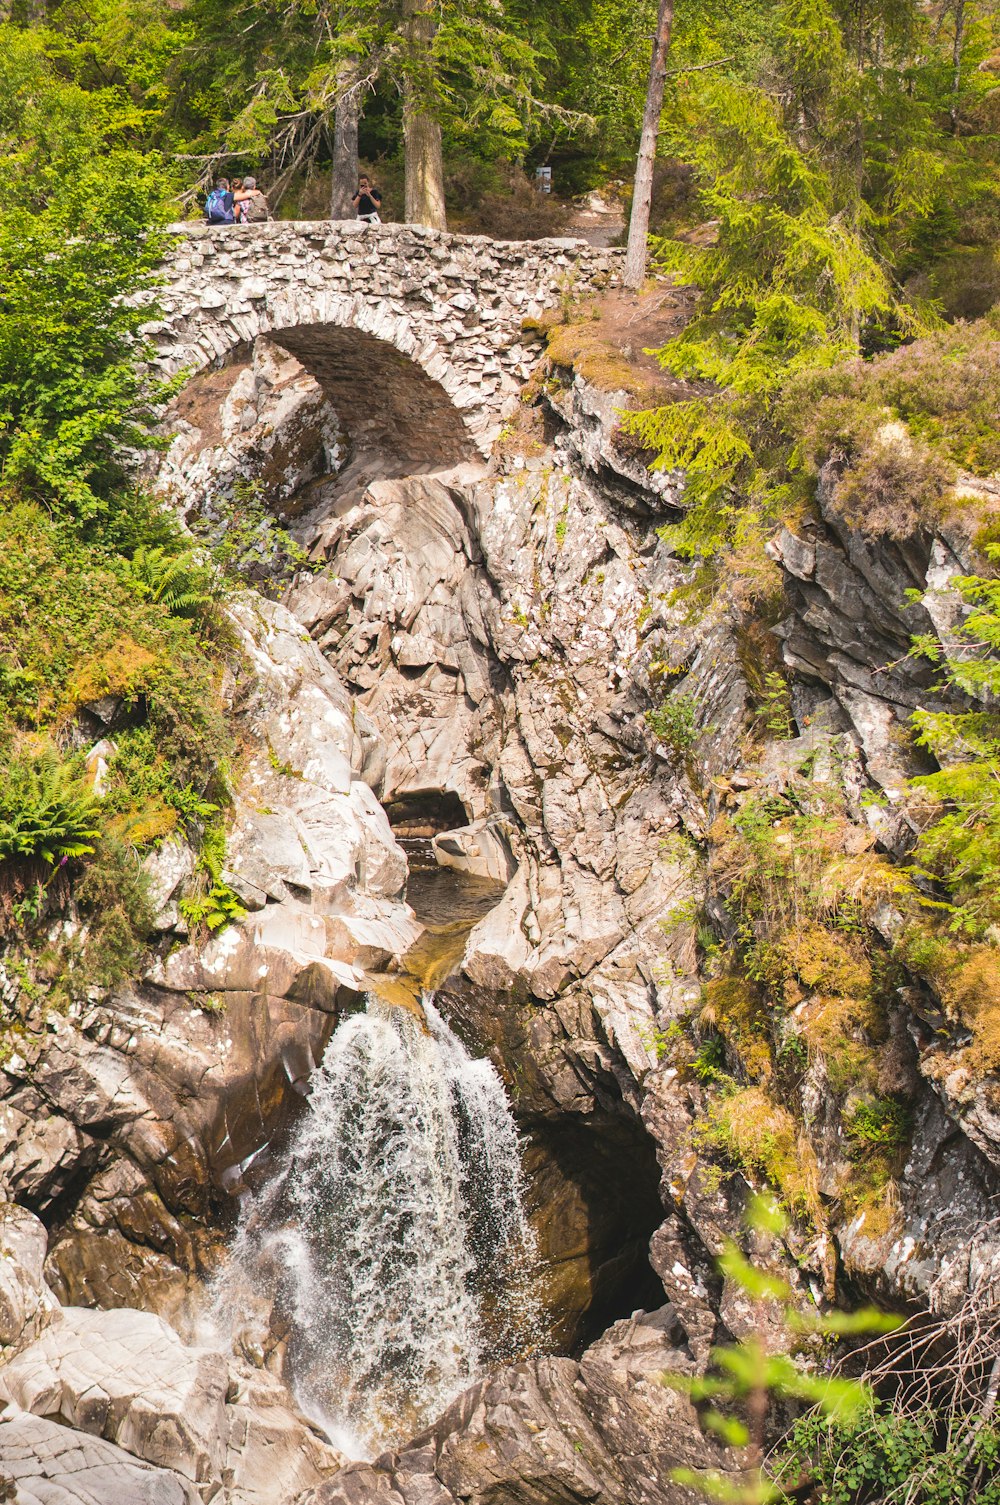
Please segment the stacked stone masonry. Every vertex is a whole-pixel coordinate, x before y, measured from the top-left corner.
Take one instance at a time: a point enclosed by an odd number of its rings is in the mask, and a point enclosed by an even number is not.
[[[617,280],[622,254],[566,238],[518,243],[446,234],[417,226],[314,222],[273,222],[259,227],[178,225],[164,267],[165,284],[159,291],[160,315],[147,329],[159,352],[155,363],[165,376],[218,364],[265,332],[295,355],[322,383],[338,412],[367,403],[367,416],[389,437],[415,448],[423,414],[453,411],[454,430],[446,437],[455,461],[488,451],[542,357],[543,342],[523,326],[570,300],[601,291]],[[442,434],[436,434],[435,461],[440,464]],[[395,394],[386,413],[385,392]]]

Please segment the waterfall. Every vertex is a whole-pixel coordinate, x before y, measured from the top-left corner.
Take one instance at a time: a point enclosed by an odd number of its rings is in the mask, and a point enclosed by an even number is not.
[[[536,1339],[539,1315],[532,1293],[533,1236],[524,1214],[519,1139],[501,1080],[489,1061],[473,1059],[425,995],[423,1018],[369,996],[366,1012],[350,1016],[336,1029],[311,1086],[309,1108],[293,1134],[285,1167],[245,1208],[215,1306],[235,1328],[260,1289],[270,1287],[288,1334],[288,1360],[299,1401],[345,1450],[362,1455],[418,1430],[493,1363],[514,1357]]]

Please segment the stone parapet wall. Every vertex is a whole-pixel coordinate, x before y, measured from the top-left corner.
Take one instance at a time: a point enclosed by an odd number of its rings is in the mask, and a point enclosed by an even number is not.
[[[529,378],[543,355],[542,343],[522,326],[569,299],[599,292],[618,281],[622,254],[568,238],[519,243],[447,234],[418,226],[316,221],[242,226],[175,225],[159,297],[162,315],[147,328],[159,352],[156,363],[165,375],[221,363],[233,350],[265,333],[294,352],[323,381],[336,405],[346,394],[336,390],[338,370],[356,399],[359,384],[374,383],[365,400],[376,403],[379,383],[395,360],[384,350],[359,363],[357,356],[377,341],[404,356],[414,365],[403,407],[441,388],[460,416],[467,449],[487,453],[523,382]],[[354,332],[354,340],[334,335],[337,330]]]

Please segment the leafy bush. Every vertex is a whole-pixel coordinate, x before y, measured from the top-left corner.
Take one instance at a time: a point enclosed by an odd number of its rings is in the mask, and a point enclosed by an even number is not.
[[[204,788],[231,752],[232,742],[218,694],[219,667],[199,635],[198,624],[173,615],[167,603],[149,600],[146,586],[137,583],[130,563],[97,544],[82,541],[76,532],[33,504],[22,502],[0,511],[0,660],[9,667],[0,677],[0,736],[19,726],[46,727],[66,725],[82,705],[109,695],[120,699],[135,719],[147,721],[154,738],[145,744],[150,755],[163,759],[177,788],[191,782]]]
[[[848,1137],[861,1150],[871,1146],[898,1148],[908,1142],[911,1125],[911,1115],[906,1107],[892,1098],[877,1097],[870,1102],[862,1102],[855,1107],[845,1125]]]
[[[0,790],[0,863],[39,860],[52,865],[63,860],[92,854],[99,831],[99,803],[76,764],[64,762],[50,745],[35,753],[21,748],[10,756]]]
[[[219,594],[219,585],[216,573],[209,562],[195,549],[186,549],[180,552],[171,552],[163,545],[139,545],[127,565],[136,582],[151,600],[162,604],[174,615],[205,620],[212,616]]]
[[[769,1028],[769,1014],[759,989],[744,977],[737,975],[728,975],[707,981],[698,1018],[699,1029],[714,1029],[733,1053],[742,1069],[752,1081],[767,1081],[773,1073],[773,1057]],[[699,1054],[705,1067],[712,1066],[717,1077],[723,1061],[714,1059],[709,1041]],[[701,1079],[708,1079],[696,1063],[695,1070]]]
[[[972,1038],[968,1056],[969,1065],[979,1073],[1000,1071],[1000,949],[989,943],[970,943],[956,940],[953,934],[926,923],[909,925],[901,936],[897,948],[901,958],[910,969],[926,978],[939,998],[948,1017],[968,1029]]]
[[[843,469],[826,498],[830,510],[865,537],[903,540],[941,520],[945,507],[945,500],[955,477],[954,468],[924,442],[914,440],[905,426],[899,423],[887,423],[878,428],[852,464]]]
[[[870,1399],[854,1416],[837,1419],[811,1412],[794,1423],[778,1471],[778,1481],[792,1487],[805,1474],[811,1482],[811,1496],[823,1505],[928,1505],[1000,1505],[1000,1433],[989,1421],[952,1436],[943,1435],[942,1416],[929,1406],[912,1414],[897,1412]]]
[[[41,498],[80,520],[99,520],[116,512],[124,502],[123,483],[138,452],[154,445],[150,427],[168,390],[141,362],[146,351],[139,330],[155,311],[149,294],[162,247],[156,231],[166,215],[162,164],[124,144],[135,120],[109,90],[94,96],[62,78],[46,55],[42,31],[0,26],[0,134],[6,143],[0,197],[0,466],[7,489]]]
[[[676,753],[683,753],[693,746],[698,736],[697,719],[699,702],[693,694],[675,691],[658,706],[647,710],[645,718],[658,740],[665,746]]]
[[[873,1410],[873,1395],[865,1381],[817,1371],[801,1351],[845,1335],[893,1332],[899,1320],[870,1308],[847,1313],[834,1310],[823,1316],[810,1312],[782,1276],[750,1262],[735,1241],[727,1238],[717,1263],[719,1275],[753,1305],[759,1315],[758,1332],[748,1323],[748,1335],[736,1343],[718,1345],[711,1351],[709,1373],[694,1375],[666,1374],[663,1382],[687,1395],[698,1406],[700,1424],[728,1447],[746,1449],[736,1474],[737,1458],[727,1460],[731,1471],[672,1469],[672,1481],[721,1505],[768,1505],[788,1499],[780,1485],[799,1490],[794,1464],[803,1457],[793,1448],[764,1466],[771,1421],[776,1413],[791,1414],[804,1403],[810,1406],[809,1420],[848,1432]],[[788,1226],[784,1215],[770,1197],[753,1197],[745,1221],[757,1247],[778,1253]],[[775,1329],[784,1333],[783,1346],[774,1343]],[[768,1342],[757,1335],[770,1329]]]
[[[94,861],[87,866],[75,889],[75,896],[84,926],[82,937],[70,943],[65,958],[65,974],[71,989],[86,986],[112,987],[135,974],[141,964],[153,919],[147,880],[139,857],[131,844],[106,836],[98,845]]]

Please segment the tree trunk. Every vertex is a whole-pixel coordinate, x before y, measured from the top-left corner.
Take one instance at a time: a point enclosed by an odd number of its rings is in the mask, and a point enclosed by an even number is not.
[[[357,188],[358,174],[358,145],[360,106],[360,91],[355,87],[339,99],[335,107],[332,169],[330,218],[335,221],[353,219],[355,214],[352,198]],[[342,88],[356,83],[356,65],[347,65],[339,82]]]
[[[955,34],[953,49],[953,76],[952,99],[950,114],[952,133],[958,135],[958,103],[961,86],[961,76],[962,54],[964,36],[965,0],[956,0]]]
[[[431,11],[433,0],[403,0],[404,34],[408,44],[409,65],[404,82],[403,112],[405,177],[405,218],[408,223],[422,224],[442,230],[447,228],[444,189],[441,125],[432,111],[429,97],[432,68],[430,49],[435,25]]]
[[[623,280],[625,287],[636,290],[641,287],[646,271],[648,233],[653,183],[653,171],[665,84],[667,55],[669,50],[673,18],[674,0],[660,0],[656,35],[654,41],[636,172]]]

